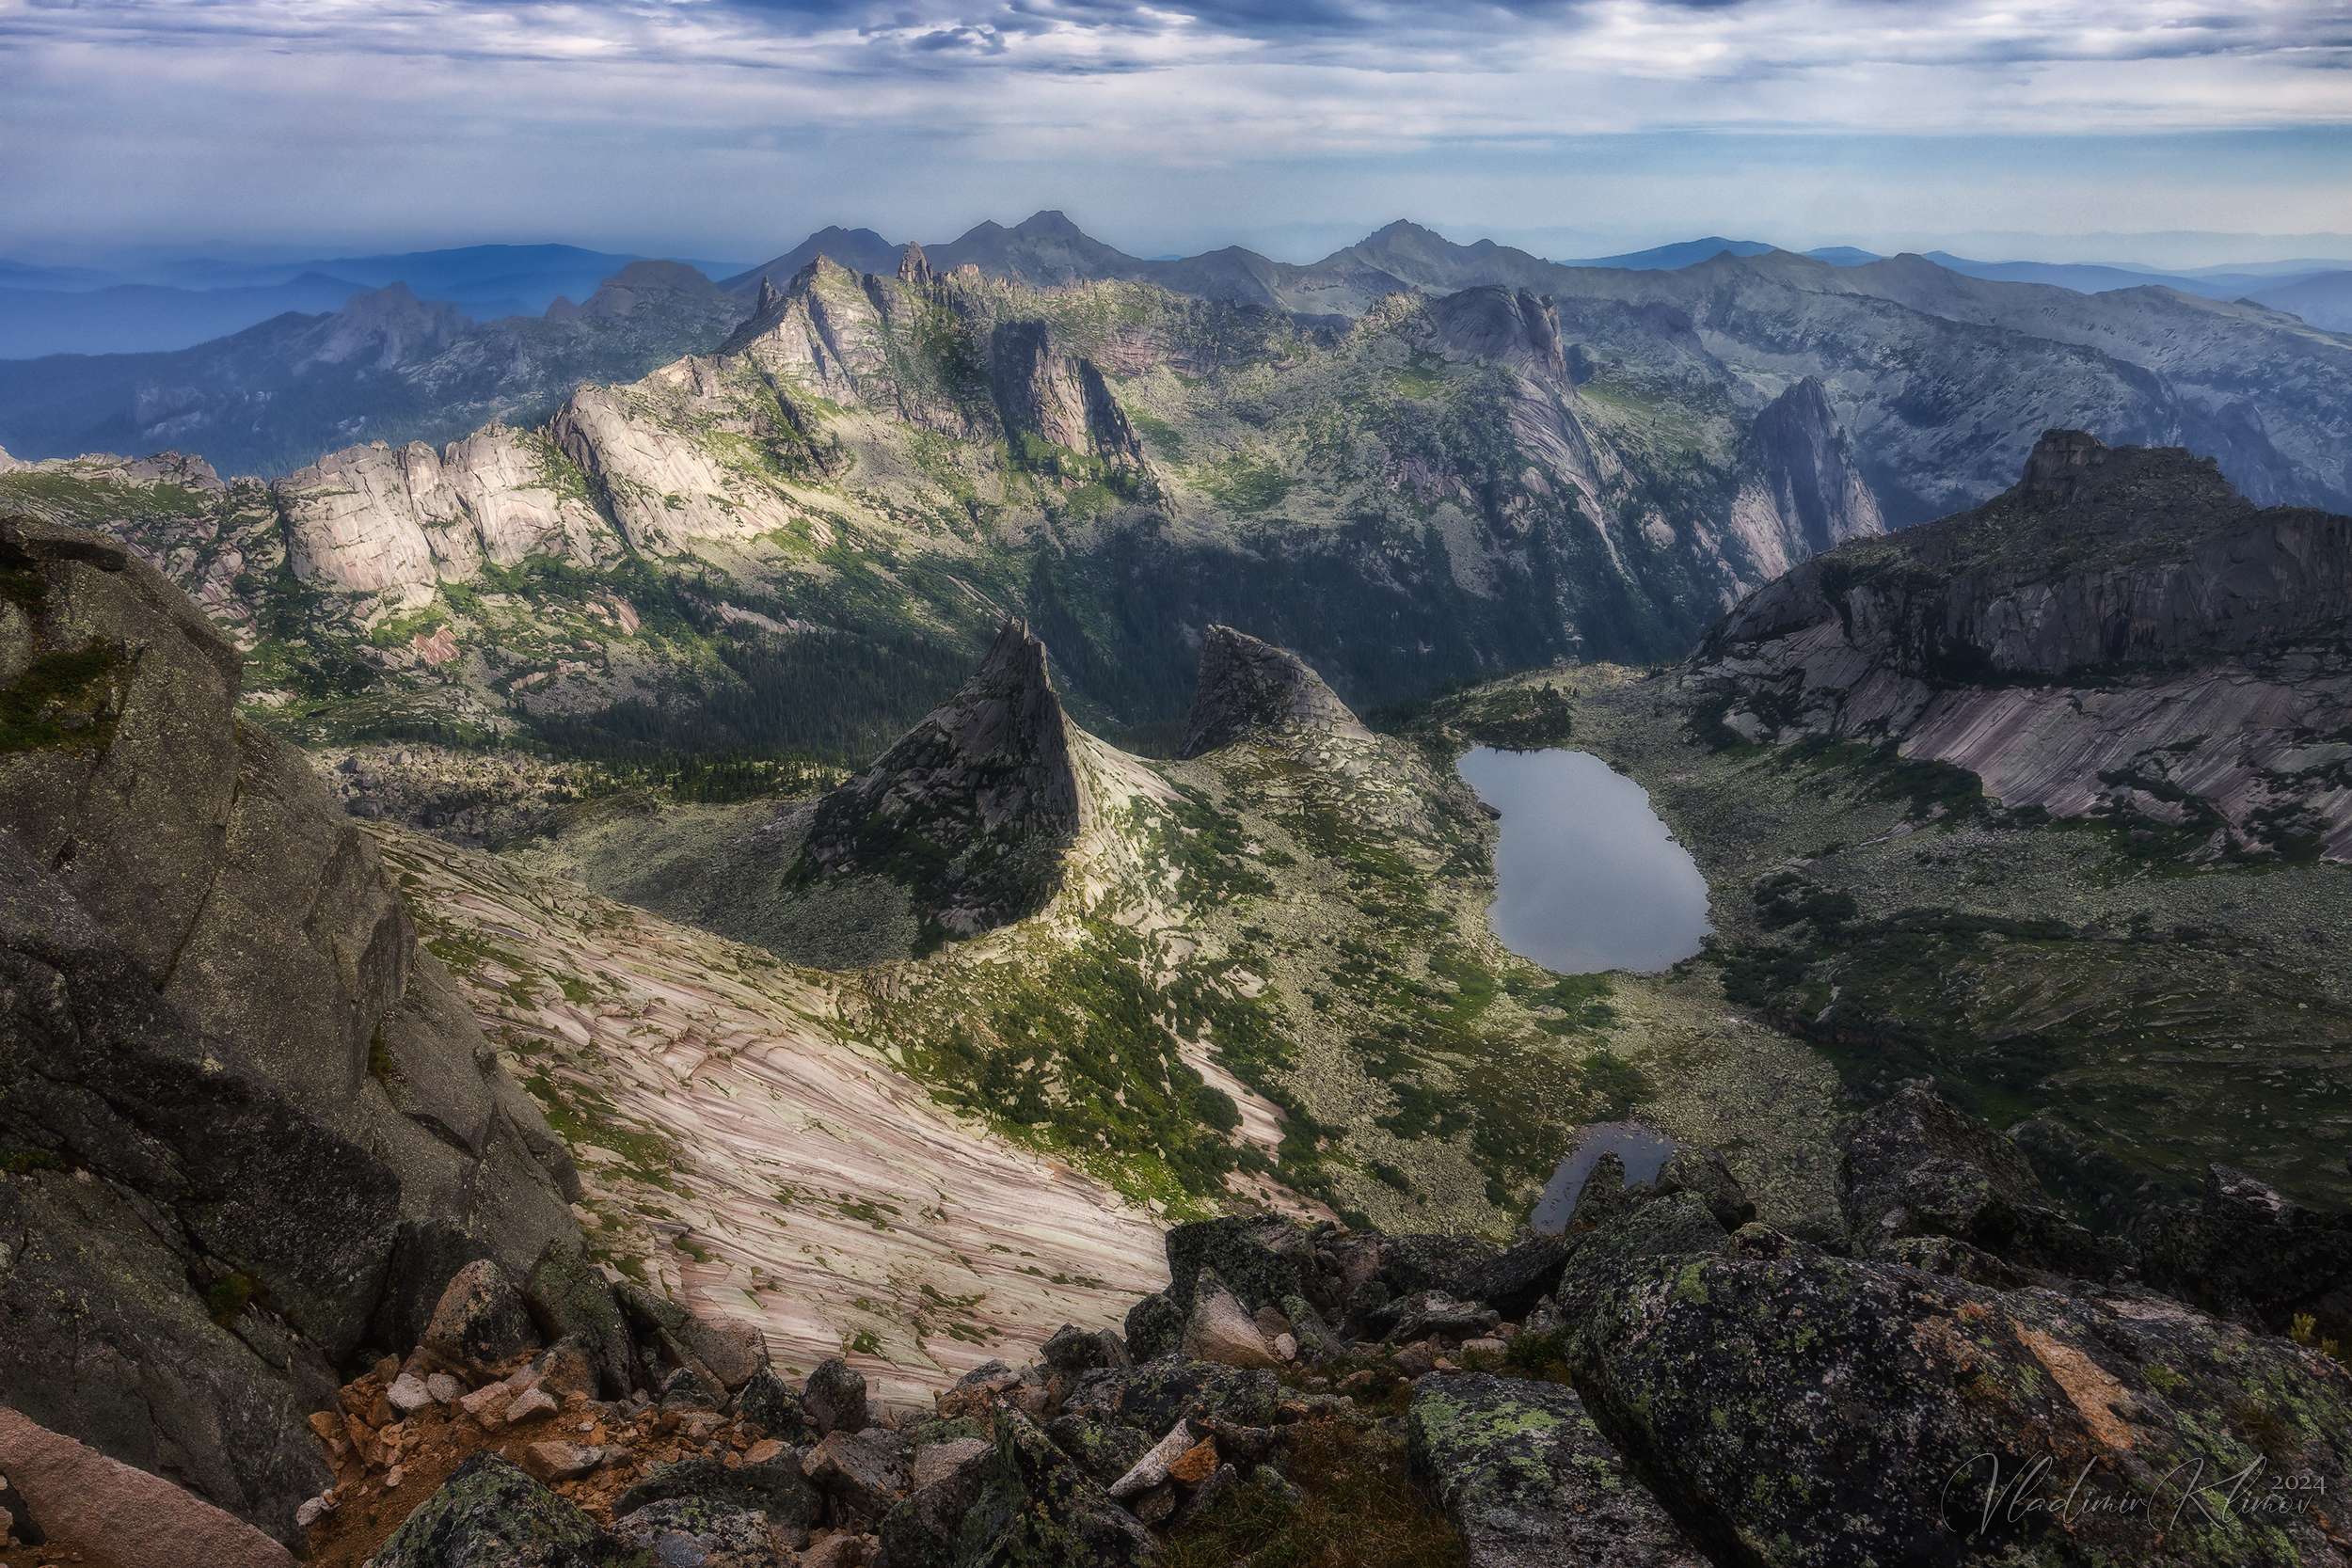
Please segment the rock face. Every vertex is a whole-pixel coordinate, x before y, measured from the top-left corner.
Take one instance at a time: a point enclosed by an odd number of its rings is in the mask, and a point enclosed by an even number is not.
[[[2139,1247],[2142,1276],[2152,1285],[2234,1321],[2273,1334],[2291,1331],[2296,1315],[2312,1317],[2319,1336],[2352,1343],[2352,1214],[2322,1212],[2298,1205],[2244,1171],[2217,1164],[2208,1168],[2201,1198],[2185,1205],[2158,1209],[2143,1216],[2133,1231]]]
[[[1072,731],[1047,673],[1044,646],[1017,620],[1007,623],[978,672],[951,699],[897,742],[865,771],[817,803],[787,886],[806,899],[846,899],[855,883],[882,881],[903,887],[926,943],[990,929],[1038,911],[1060,883],[1062,851],[1078,833],[1088,809],[1087,793],[1073,762]]]
[[[1362,737],[1370,734],[1319,675],[1296,656],[1225,626],[1210,626],[1203,636],[1198,678],[1178,756],[1187,759],[1260,734],[1302,728],[1317,728]]]
[[[0,675],[9,700],[0,791],[0,1158],[24,1177],[0,1183],[0,1222],[14,1256],[0,1273],[0,1382],[16,1408],[122,1461],[171,1476],[229,1511],[282,1533],[322,1474],[315,1443],[301,1422],[362,1338],[403,1259],[493,1257],[520,1271],[551,1238],[578,1236],[566,1201],[580,1192],[567,1157],[527,1095],[504,1073],[438,965],[423,953],[367,841],[332,807],[302,757],[232,717],[241,659],[182,594],[110,540],[26,519],[0,520]]]
[[[1886,528],[1878,501],[1856,466],[1854,455],[1819,378],[1808,375],[1779,395],[1756,416],[1753,434],[1763,453],[1767,479],[1780,515],[1791,525],[1795,538],[1791,560],[1822,553],[1851,539],[1883,533]]]
[[[619,540],[583,498],[550,487],[544,438],[493,423],[437,451],[419,441],[395,450],[381,442],[332,453],[278,482],[293,570],[306,579],[362,593],[389,593],[401,606],[429,602],[438,582],[473,580],[485,562],[511,567],[535,552],[586,566],[618,556]]]
[[[1883,538],[1859,540],[1808,562],[1748,598],[1708,636],[1693,662],[1693,680],[1724,695],[1724,723],[1748,740],[1828,733],[1899,740],[1904,756],[1948,761],[1977,773],[2003,804],[2071,816],[2098,812],[2185,836],[2196,859],[2352,854],[2352,798],[2336,775],[2344,758],[2310,741],[2352,722],[2352,673],[2336,633],[2352,610],[2352,518],[2287,506],[2259,511],[2224,481],[2215,465],[2179,449],[2110,448],[2081,432],[2049,431],[2036,448],[2019,483],[1981,508]]]
[[[1912,1086],[1868,1111],[1842,1134],[1838,1183],[1840,1203],[1853,1247],[1862,1254],[1873,1255],[1908,1237],[1945,1236],[2025,1266],[2083,1275],[2107,1275],[2128,1261],[2128,1249],[2093,1235],[2058,1213],[2021,1148],[1924,1088]]]

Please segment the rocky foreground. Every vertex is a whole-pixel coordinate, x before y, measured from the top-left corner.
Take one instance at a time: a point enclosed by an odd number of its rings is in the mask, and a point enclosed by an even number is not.
[[[2343,1563],[2352,1558],[2341,1505],[2352,1447],[2352,1370],[2298,1319],[2278,1338],[2243,1297],[2220,1317],[2148,1288],[2130,1245],[2090,1236],[2058,1214],[2010,1142],[1915,1086],[1846,1129],[1839,1220],[1803,1237],[1761,1224],[1719,1154],[1680,1150],[1652,1182],[1629,1186],[1613,1155],[1598,1162],[1566,1232],[1501,1246],[1453,1236],[1387,1236],[1272,1217],[1197,1222],[1168,1233],[1168,1288],[1136,1304],[1121,1335],[1065,1326],[1025,1366],[983,1365],[923,1411],[882,1409],[840,1359],[787,1386],[750,1325],[700,1320],[629,1282],[611,1283],[558,1244],[522,1279],[486,1259],[455,1275],[415,1348],[361,1376],[310,1422],[338,1480],[300,1511],[311,1562],[404,1568],[485,1563],[961,1568],[983,1563],[1464,1562],[1474,1565],[1917,1562]],[[2269,1204],[2237,1173],[2217,1172],[2210,1202],[2150,1242],[2147,1278],[2168,1278],[2163,1246],[2199,1236],[2248,1265],[2342,1275],[2352,1225]],[[32,1495],[14,1527],[27,1540],[53,1499]]]

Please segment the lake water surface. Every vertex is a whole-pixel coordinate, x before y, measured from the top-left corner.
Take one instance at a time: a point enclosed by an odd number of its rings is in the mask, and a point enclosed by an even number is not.
[[[1710,931],[1707,885],[1691,856],[1649,808],[1647,792],[1589,753],[1562,750],[1504,752],[1480,747],[1461,758],[1457,768],[1484,800],[1501,812],[1501,840],[1495,855],[1499,895],[1488,914],[1492,927],[1504,947],[1559,974],[1582,974],[1608,970],[1661,971],[1699,952],[1701,939]]]
[[[1529,1222],[1538,1233],[1556,1234],[1564,1229],[1573,1214],[1587,1179],[1602,1153],[1616,1153],[1625,1167],[1628,1187],[1654,1181],[1663,1165],[1679,1146],[1677,1140],[1642,1124],[1629,1122],[1595,1123],[1581,1129],[1575,1148],[1558,1165]]]

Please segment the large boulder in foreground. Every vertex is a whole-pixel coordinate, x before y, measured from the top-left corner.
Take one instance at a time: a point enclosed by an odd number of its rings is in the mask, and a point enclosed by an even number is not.
[[[490,1257],[520,1274],[553,1238],[579,1239],[566,1201],[580,1190],[561,1143],[497,1059],[445,974],[422,950],[371,845],[335,807],[303,756],[235,717],[242,657],[177,588],[109,538],[11,516],[0,522],[0,1168],[30,1177],[0,1183],[0,1386],[15,1408],[125,1463],[168,1475],[282,1540],[326,1472],[304,1417],[332,1402],[335,1367],[362,1344],[386,1293],[398,1235],[438,1227],[465,1238],[442,1258]],[[407,1295],[431,1300],[439,1281],[413,1280]]]
[[[1568,1562],[1594,1568],[1702,1568],[1705,1560],[1594,1426],[1574,1389],[1561,1385],[1520,1381],[1476,1373],[1447,1377],[1434,1372],[1417,1380],[1406,1419],[1411,1463],[1466,1542],[1470,1568],[1547,1568]]]
[[[1836,1259],[1689,1257],[1647,1259],[1601,1294],[1578,1328],[1577,1382],[1597,1421],[1694,1539],[1719,1561],[1790,1563],[2052,1560],[2229,1564],[2338,1561],[2337,1526],[2319,1496],[2340,1497],[2352,1447],[2352,1373],[2313,1351],[2251,1334],[2140,1291],[2071,1297],[2033,1289],[2005,1292],[1918,1270]],[[2281,1508],[2266,1485],[2226,1497],[2227,1477],[2305,1477],[2306,1496]]]

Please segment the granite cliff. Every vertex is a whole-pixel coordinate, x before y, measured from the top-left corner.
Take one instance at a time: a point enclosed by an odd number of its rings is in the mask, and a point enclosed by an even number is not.
[[[359,1347],[412,1343],[448,1273],[478,1257],[526,1269],[550,1242],[579,1236],[567,1201],[580,1194],[569,1157],[417,937],[373,848],[329,800],[303,756],[234,716],[242,657],[181,591],[109,538],[16,516],[1,522],[0,855],[6,856],[5,1024],[0,1050],[0,1386],[25,1415],[135,1465],[164,1474],[279,1536],[325,1476],[305,1419]]]
[[[2190,861],[2352,855],[2352,792],[2343,780],[2340,736],[2352,722],[2352,675],[2340,654],[2344,624],[2352,614],[2352,518],[2298,507],[2256,508],[2211,463],[2178,449],[2111,448],[2082,432],[2051,431],[2037,445],[2017,485],[1972,512],[1818,556],[1750,597],[1707,638],[1692,664],[1691,683],[1726,695],[1722,722],[1753,742],[1818,733],[1899,741],[1905,757],[1950,763],[1977,774],[2004,806],[2129,820],[2180,841]]]

